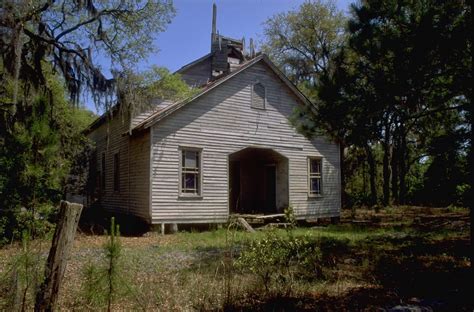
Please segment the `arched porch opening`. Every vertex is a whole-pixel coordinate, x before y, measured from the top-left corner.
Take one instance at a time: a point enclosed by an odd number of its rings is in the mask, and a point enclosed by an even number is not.
[[[289,204],[288,175],[289,171],[288,163],[288,159],[274,150],[267,148],[261,148],[249,147],[236,152],[229,155],[229,203],[230,213],[249,214],[268,214],[283,213],[283,211]]]

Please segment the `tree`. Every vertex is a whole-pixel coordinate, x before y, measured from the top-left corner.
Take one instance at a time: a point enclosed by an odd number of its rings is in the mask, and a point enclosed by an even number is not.
[[[93,117],[80,108],[80,97],[89,91],[98,107],[108,109],[119,99],[122,110],[128,112],[132,107],[131,97],[124,96],[128,90],[124,87],[135,78],[133,72],[134,64],[153,50],[152,42],[154,34],[164,30],[174,14],[171,0],[129,1],[96,1],[68,0],[59,2],[35,0],[5,0],[0,10],[0,190],[0,224],[7,223],[5,235],[11,236],[13,230],[24,227],[37,232],[34,225],[44,210],[48,210],[66,193],[70,173],[77,177],[83,176],[82,168],[77,159],[87,162],[87,155],[82,148],[88,144],[81,132]],[[112,78],[107,78],[98,61],[110,63]],[[162,72],[162,76],[171,77],[165,81],[174,81],[175,76]]]
[[[370,80],[361,78],[367,67],[364,63],[355,63],[358,56],[349,49],[341,49],[339,55],[333,59],[334,69],[321,77],[320,82],[317,87],[318,97],[315,112],[312,117],[323,131],[329,136],[337,139],[344,146],[360,148],[365,152],[365,161],[369,164],[370,198],[369,205],[375,205],[377,201],[377,170],[373,147],[377,143],[379,131],[377,122],[381,117],[374,89],[370,84]]]
[[[87,143],[81,131],[94,119],[94,115],[82,109],[71,106],[67,100],[65,90],[62,83],[47,64],[43,64],[46,87],[50,91],[49,98],[41,92],[20,92],[17,99],[19,103],[28,103],[28,105],[18,105],[17,117],[13,125],[1,123],[0,130],[0,169],[0,218],[7,224],[1,236],[10,237],[15,234],[18,239],[23,229],[30,229],[33,236],[41,234],[48,230],[48,223],[41,223],[41,219],[48,220],[52,215],[53,209],[52,204],[59,201],[63,196],[69,173],[74,161]],[[11,79],[7,81],[5,96],[7,101],[13,99],[13,86],[15,82]],[[24,83],[18,89],[23,91]]]
[[[141,72],[127,70],[117,82],[117,90],[118,88],[117,99],[119,104],[119,108],[123,113],[127,113],[133,116],[150,108],[155,100],[169,100],[176,101],[185,99],[199,92],[200,88],[192,88],[182,80],[180,75],[176,73],[172,75],[167,68],[153,66],[152,68]]]
[[[345,38],[345,19],[341,11],[337,9],[334,1],[311,0],[304,3],[295,10],[284,13],[277,14],[266,21],[264,27],[264,43],[263,50],[283,69],[287,76],[305,92],[307,96],[313,97],[314,87],[318,82],[320,76],[328,71],[333,58],[344,44]]]
[[[296,9],[285,13],[277,14],[265,21],[263,50],[283,71],[298,88],[312,101],[316,101],[318,97],[316,87],[320,82],[321,77],[328,74],[334,67],[330,65],[345,43],[345,27],[346,21],[342,12],[337,9],[334,1],[315,0],[306,2]],[[296,109],[292,120],[299,131],[309,137],[321,132],[314,119],[314,108]],[[341,167],[341,179],[343,186],[345,181],[344,168],[344,142],[338,134],[326,132],[334,140],[340,143]]]
[[[359,6],[353,6],[354,16],[350,23],[351,39],[351,47],[362,57],[366,58],[373,70],[372,83],[378,97],[386,104],[381,106],[386,116],[384,135],[387,146],[392,146],[392,194],[402,204],[406,199],[406,178],[411,160],[409,144],[414,140],[427,135],[426,119],[433,118],[437,112],[466,109],[468,102],[466,98],[467,87],[463,79],[469,80],[465,69],[470,67],[470,48],[468,44],[467,5],[462,1],[443,3],[432,1],[421,2],[415,1],[389,1],[382,3],[368,1]],[[386,153],[391,153],[387,148]]]
[[[46,86],[42,60],[53,63],[53,69],[63,77],[73,102],[77,104],[84,89],[92,91],[97,105],[110,105],[109,99],[114,89],[114,79],[107,79],[98,64],[99,56],[105,57],[117,71],[132,68],[133,64],[152,50],[153,35],[164,30],[174,13],[171,1],[167,0],[133,1],[95,1],[69,0],[57,2],[36,0],[32,1],[17,1],[7,0],[2,2],[0,13],[0,25],[1,33],[0,58],[6,73],[16,81],[21,79],[36,88]],[[19,87],[15,85],[12,101],[0,103],[2,109],[14,115]]]
[[[335,60],[336,68],[320,80],[318,93],[319,99],[316,117],[325,130],[338,136],[345,135],[348,140],[352,130],[361,140],[373,144],[381,141],[384,150],[383,163],[383,203],[389,204],[390,186],[395,203],[405,203],[407,198],[407,176],[413,163],[425,147],[419,143],[430,134],[432,123],[440,124],[444,116],[438,114],[456,110],[460,114],[469,106],[468,91],[471,72],[464,69],[472,66],[471,47],[468,42],[470,9],[462,0],[443,3],[435,1],[365,1],[351,7],[353,11],[349,24],[349,44]],[[341,128],[347,129],[341,134]],[[354,119],[359,121],[351,124]],[[360,119],[365,119],[365,125]]]

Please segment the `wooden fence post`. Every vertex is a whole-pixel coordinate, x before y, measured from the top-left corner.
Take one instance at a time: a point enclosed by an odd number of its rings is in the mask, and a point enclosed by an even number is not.
[[[36,296],[35,306],[34,311],[52,311],[56,304],[61,283],[66,267],[68,255],[73,243],[75,234],[78,224],[83,206],[80,204],[70,203],[66,201],[61,201],[59,215],[48,258],[46,263],[44,279],[39,291]]]

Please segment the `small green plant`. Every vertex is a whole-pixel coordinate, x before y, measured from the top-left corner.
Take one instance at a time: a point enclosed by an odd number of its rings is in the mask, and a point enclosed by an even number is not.
[[[22,233],[22,247],[20,252],[14,257],[9,265],[8,269],[4,272],[0,278],[0,310],[4,311],[8,310],[25,311],[33,308],[34,299],[42,281],[42,272],[43,264],[39,251],[33,248],[28,230]]]
[[[232,304],[232,290],[234,275],[234,267],[235,241],[236,231],[238,226],[235,220],[230,220],[228,226],[227,225],[225,250],[222,263],[223,263],[224,273],[224,286],[225,292],[224,301],[224,305],[228,306]]]
[[[106,250],[106,257],[108,261],[107,274],[107,307],[108,311],[111,311],[111,306],[114,296],[115,296],[116,286],[118,284],[119,270],[120,272],[119,263],[121,251],[121,245],[119,239],[118,239],[120,234],[119,229],[119,225],[115,226],[115,220],[112,216],[111,225],[109,239],[103,248]]]
[[[297,224],[297,222],[294,210],[292,206],[290,204],[288,207],[284,209],[285,220],[289,225],[287,229],[291,230],[295,228]]]
[[[93,307],[102,305],[105,300],[103,295],[104,283],[103,273],[97,264],[90,261],[84,266],[83,276],[82,295],[89,306]]]
[[[83,295],[87,303],[92,306],[107,306],[107,311],[111,311],[113,302],[118,296],[126,292],[128,284],[124,279],[122,267],[122,250],[119,238],[120,237],[119,226],[115,224],[115,220],[112,216],[109,236],[103,248],[104,252],[104,256],[102,265],[90,262],[85,266],[84,274]]]

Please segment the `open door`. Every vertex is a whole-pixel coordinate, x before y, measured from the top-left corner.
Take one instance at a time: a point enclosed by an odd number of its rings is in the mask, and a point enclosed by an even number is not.
[[[265,213],[275,213],[276,211],[276,165],[265,165],[264,176],[264,205]]]

